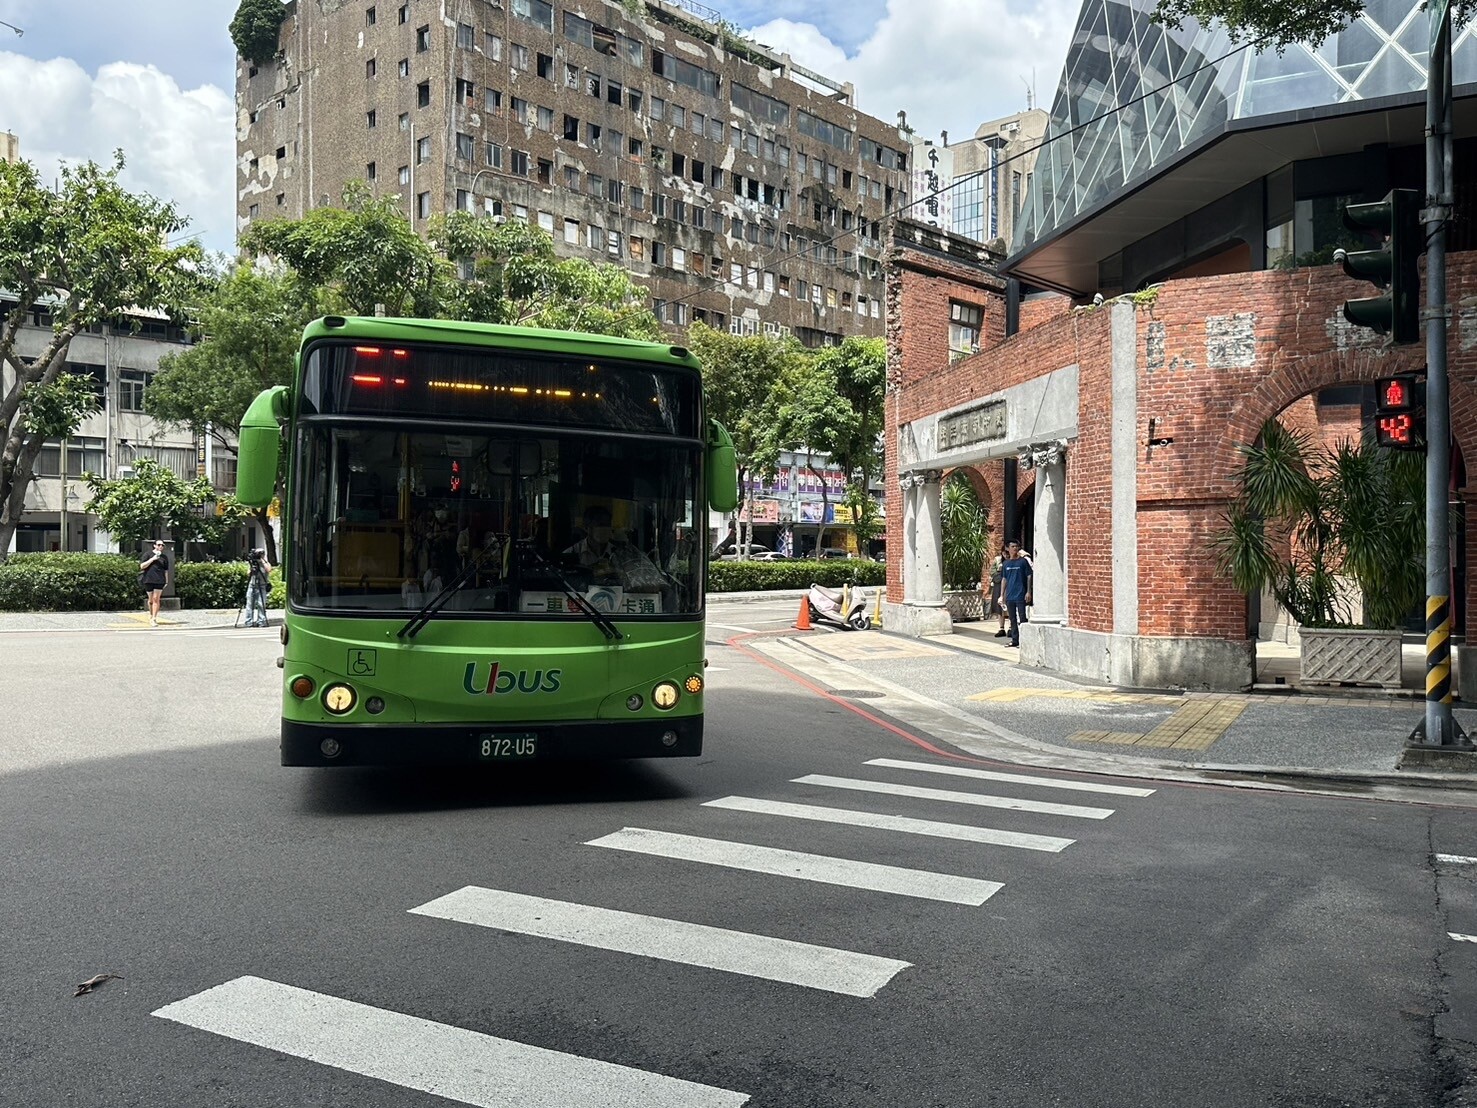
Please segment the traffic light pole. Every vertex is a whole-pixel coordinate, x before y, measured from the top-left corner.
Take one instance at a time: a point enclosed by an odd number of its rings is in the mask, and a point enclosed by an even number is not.
[[[1424,723],[1412,740],[1424,746],[1452,746],[1464,743],[1452,715],[1450,630],[1451,626],[1448,502],[1450,479],[1450,431],[1447,356],[1446,226],[1452,205],[1451,57],[1449,0],[1434,0],[1429,4],[1430,44],[1427,90],[1426,167],[1427,199],[1421,218],[1427,233],[1426,345],[1427,349],[1426,582],[1426,694]]]

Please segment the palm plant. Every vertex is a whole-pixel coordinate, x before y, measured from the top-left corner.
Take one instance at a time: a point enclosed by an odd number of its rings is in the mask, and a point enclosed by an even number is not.
[[[946,479],[941,490],[940,507],[942,542],[942,569],[945,588],[973,590],[980,587],[986,548],[987,527],[983,510],[971,484],[963,473],[955,472]]]
[[[1274,418],[1266,421],[1256,444],[1242,447],[1243,461],[1238,477],[1240,493],[1226,515],[1224,531],[1213,539],[1221,573],[1231,578],[1238,590],[1249,593],[1267,588],[1302,627],[1352,626],[1348,599],[1340,587],[1341,576],[1357,584],[1363,604],[1363,627],[1395,629],[1424,593],[1424,468],[1420,456],[1382,449],[1366,441],[1358,445],[1343,440],[1333,448],[1315,448],[1308,434],[1290,431]]]

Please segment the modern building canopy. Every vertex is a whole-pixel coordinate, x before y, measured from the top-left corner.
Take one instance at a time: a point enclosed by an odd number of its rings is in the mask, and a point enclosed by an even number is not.
[[[1084,0],[1032,184],[1012,245],[1009,268],[1028,282],[1079,294],[1097,288],[1099,260],[1206,204],[1294,160],[1353,152],[1373,144],[1406,145],[1421,141],[1429,29],[1425,7],[1411,0],[1371,0],[1364,16],[1317,46],[1292,45],[1283,52],[1240,49],[1221,26],[1205,29],[1190,21],[1178,30],[1153,23],[1154,0]],[[1455,30],[1454,79],[1459,100],[1477,93],[1477,23]],[[1459,104],[1458,131],[1472,113]]]

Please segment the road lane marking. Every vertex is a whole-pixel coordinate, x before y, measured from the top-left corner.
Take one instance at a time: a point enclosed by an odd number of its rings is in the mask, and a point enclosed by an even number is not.
[[[743,626],[722,624],[718,623],[708,622],[706,626],[710,628],[733,631],[749,634],[755,633],[753,628]]]
[[[727,929],[472,886],[468,886],[413,909],[412,913],[527,935],[778,981],[858,997],[871,997],[910,963],[893,959]]]
[[[1452,864],[1473,865],[1477,865],[1477,857],[1472,857],[1444,854],[1437,853],[1434,858],[1439,862]]]
[[[627,828],[584,844],[841,886],[974,906],[981,905],[1004,886],[998,882],[754,845],[637,828]]]
[[[1081,806],[965,792],[896,784],[885,782],[813,774],[792,779],[792,783],[812,785],[1001,809],[1088,819],[1105,819],[1113,814],[1113,809]]]
[[[482,1108],[738,1108],[750,1100],[748,1095],[524,1044],[255,977],[244,976],[155,1010],[153,1016],[306,1060]]]
[[[1038,699],[1051,700],[1084,701],[1112,704],[1178,705],[1186,702],[1182,695],[1138,693],[1123,693],[1110,690],[1072,689],[1047,689],[1004,687],[970,695],[964,699],[975,702],[1002,703],[1006,704]]]
[[[989,771],[954,765],[924,763],[888,758],[867,760],[866,765],[888,768],[905,769],[1005,783],[1036,786],[1067,790],[1146,798],[1154,794],[1154,789],[1142,788],[1040,777]]]
[[[1456,941],[1462,942],[1477,943],[1477,935],[1469,935],[1449,932],[1449,936]]]
[[[705,802],[704,806],[885,830],[942,838],[1049,852],[1060,852],[1076,840],[1071,839],[932,821],[907,817],[735,796]]]

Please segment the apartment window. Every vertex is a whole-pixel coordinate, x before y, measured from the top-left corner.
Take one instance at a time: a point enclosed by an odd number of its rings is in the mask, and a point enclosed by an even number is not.
[[[431,154],[431,141],[429,136],[418,138],[416,148],[416,164],[422,164],[430,160]]]
[[[541,159],[537,161],[537,179],[540,184],[547,186],[552,185],[552,176],[553,162],[549,160]]]
[[[553,82],[554,66],[554,59],[550,56],[542,53],[538,53],[536,59],[536,73],[538,77]]]
[[[408,22],[409,12],[409,4],[403,4],[398,8],[397,15],[397,20],[398,24],[403,25]]]
[[[790,278],[786,275],[781,274],[778,278],[777,290],[780,296],[790,297]]]
[[[578,191],[580,180],[580,172],[577,167],[567,164],[564,168],[564,183],[566,187],[571,190]]]
[[[660,322],[665,322],[667,311],[667,301],[660,299],[653,299],[652,306],[652,312],[654,317]]]
[[[618,180],[613,178],[606,181],[606,198],[608,202],[615,204],[620,204],[622,197],[622,183]]]
[[[710,117],[708,121],[708,138],[712,141],[721,143],[723,139],[724,123],[722,119],[717,117]]]
[[[400,78],[407,78],[410,74],[410,62],[408,58],[398,61],[397,71]]]
[[[695,111],[690,113],[690,130],[694,133],[700,136],[705,135],[705,116],[701,113]]]
[[[471,212],[473,207],[471,194],[468,190],[458,189],[456,192],[456,202],[455,206],[458,211]]]
[[[376,7],[372,6],[366,9],[366,23],[371,26],[375,25],[377,21]]]
[[[503,41],[500,36],[487,32],[484,37],[484,51],[487,57],[496,61],[501,61],[503,56]]]
[[[710,96],[717,96],[719,80],[716,74],[690,63],[658,51],[653,51],[653,72],[673,82],[696,90]]]
[[[601,92],[601,85],[599,76],[591,74],[585,74],[586,90],[587,94],[595,98],[600,98]]]
[[[470,25],[458,22],[456,32],[456,47],[467,49],[474,49],[475,43],[475,29]]]
[[[472,135],[464,133],[456,133],[456,155],[459,160],[470,162],[474,157],[474,141]]]
[[[536,125],[539,130],[552,133],[554,114],[552,109],[540,105],[537,109],[537,121]]]
[[[627,106],[632,113],[640,114],[643,103],[643,95],[640,91],[629,90],[627,94]]]
[[[686,217],[686,202],[679,198],[673,198],[670,203],[670,215],[674,222],[681,223],[685,221]]]
[[[554,229],[554,216],[551,212],[539,211],[537,215],[537,222],[540,229],[552,234]]]
[[[429,51],[431,42],[429,25],[425,25],[416,29],[415,35],[416,49],[417,53],[425,52]]]
[[[577,220],[565,218],[563,222],[563,240],[566,244],[573,245],[578,245],[579,239],[580,224]]]
[[[530,68],[530,53],[527,47],[516,43],[512,45],[512,63],[515,68],[526,71]]]
[[[979,306],[950,301],[949,349],[951,361],[971,355],[978,346],[983,313],[983,309]]]
[[[366,179],[370,181],[375,181],[377,178],[377,166],[375,162],[371,162],[366,164]]]
[[[398,170],[397,180],[400,185],[408,185],[410,181],[410,170],[409,166],[401,166]]]
[[[566,113],[563,117],[563,139],[570,141],[578,141],[580,120]]]
[[[673,303],[674,317],[672,321],[678,325],[685,325],[687,322],[687,316],[688,306],[683,302],[679,301]]]
[[[417,194],[416,203],[417,217],[423,219],[428,218],[431,211],[431,193],[428,191]]]
[[[628,154],[633,158],[638,160],[642,159],[644,152],[644,144],[642,139],[631,137],[628,143]]]
[[[119,403],[121,411],[132,412],[144,412],[144,394],[150,375],[142,370],[121,369],[119,373]]]
[[[651,101],[650,118],[656,121],[661,121],[665,119],[666,111],[666,101],[658,97],[652,97]]]
[[[366,112],[366,117],[367,127],[372,129],[377,127],[377,112],[373,109]]]
[[[672,154],[672,164],[671,168],[673,175],[680,177],[686,176],[686,161],[685,156],[679,153]]]
[[[554,24],[553,15],[553,5],[545,0],[513,0],[512,7],[514,16],[551,32]]]
[[[616,82],[612,81],[607,81],[606,88],[606,100],[610,103],[618,107],[622,104],[623,96],[623,86]]]
[[[503,151],[501,145],[491,142],[485,142],[484,159],[487,166],[495,168],[501,169],[503,165]]]
[[[500,114],[502,107],[502,94],[501,90],[486,88],[484,91],[484,107],[486,111],[495,114]]]
[[[604,178],[596,174],[589,174],[587,177],[587,186],[589,194],[596,197],[600,197],[604,195]]]
[[[401,131],[409,131],[410,118],[409,113],[401,113],[398,117],[398,129]]]
[[[762,287],[764,292],[771,293],[775,292],[775,274],[770,271],[763,272],[763,280]]]
[[[667,198],[665,194],[657,193],[652,195],[652,213],[654,217],[661,218],[665,218],[667,214]]]
[[[417,89],[417,103],[418,107],[428,107],[431,103],[431,90],[430,81],[419,83]]]
[[[684,106],[677,104],[672,104],[670,108],[670,120],[677,129],[685,129],[686,125],[686,112]]]
[[[515,150],[511,152],[510,172],[516,176],[527,177],[529,173],[529,156],[527,152]]]
[[[587,227],[587,238],[586,245],[589,249],[596,250],[603,250],[606,242],[606,236],[604,228],[592,224]]]
[[[366,61],[365,66],[366,79],[373,79],[377,73],[377,59],[371,58]]]
[[[629,240],[628,246],[630,258],[634,260],[644,260],[645,246],[645,241],[642,237],[632,236]]]
[[[691,179],[696,183],[701,184],[705,183],[707,169],[705,163],[699,160],[693,159],[691,165]]]
[[[521,204],[514,204],[514,218],[522,221],[526,221],[528,217],[528,210],[526,206]]]
[[[683,248],[675,247],[671,249],[672,268],[678,271],[684,271],[686,267],[686,252]]]
[[[721,189],[724,184],[724,171],[720,168],[715,166],[711,168],[710,177],[710,185],[715,189]]]
[[[594,25],[588,20],[566,11],[563,16],[563,30],[565,37],[571,41],[589,48],[594,48]]]
[[[602,129],[598,124],[591,123],[587,125],[587,140],[590,146],[597,151],[601,149]]]
[[[667,259],[667,244],[660,242],[652,242],[651,247],[651,260],[652,264],[662,266],[666,265]]]
[[[629,203],[633,210],[640,211],[645,211],[645,190],[639,187],[633,186],[628,191]]]
[[[475,86],[473,82],[459,77],[455,84],[455,100],[469,108],[475,108]]]
[[[691,268],[693,273],[700,276],[704,276],[707,258],[703,253],[693,253],[690,258]]]
[[[607,253],[613,257],[620,258],[622,254],[622,247],[623,237],[621,233],[616,231],[609,231],[607,235]]]

